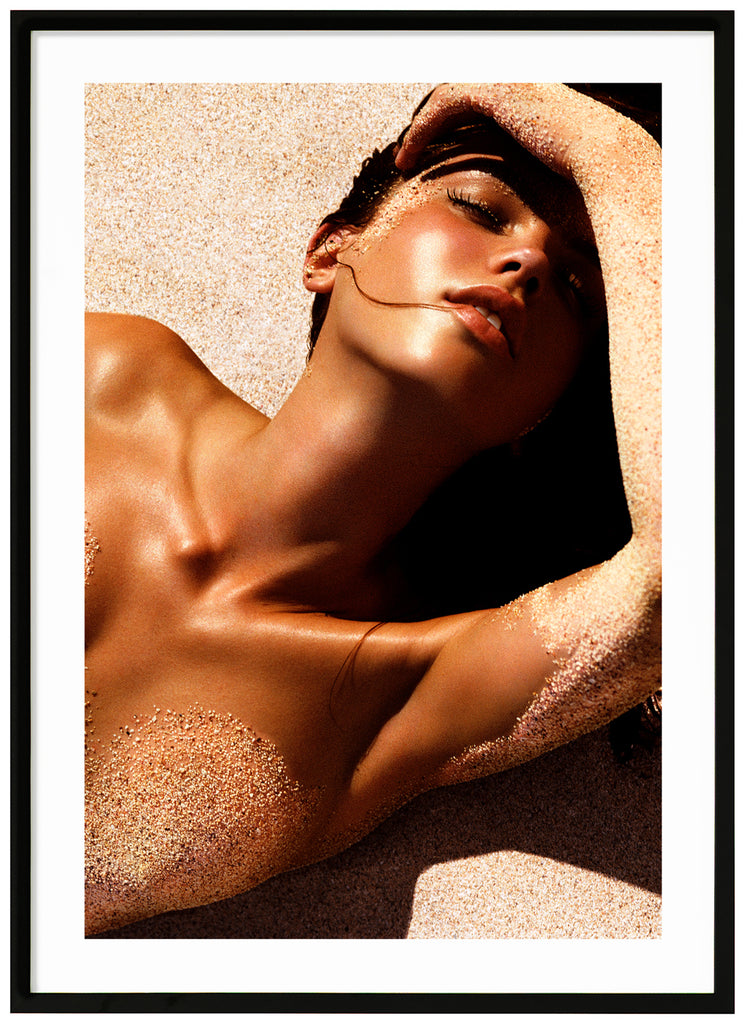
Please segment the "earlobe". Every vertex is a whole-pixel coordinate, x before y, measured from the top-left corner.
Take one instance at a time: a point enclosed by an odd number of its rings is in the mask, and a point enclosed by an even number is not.
[[[345,227],[330,229],[328,225],[322,225],[312,236],[305,258],[303,281],[307,290],[318,293],[328,293],[332,291],[338,266],[337,256],[346,246],[352,235],[357,234],[353,229]]]
[[[332,290],[335,279],[337,265],[335,260],[331,263],[321,258],[315,253],[308,253],[305,258],[303,282],[307,290],[316,293],[328,293]]]

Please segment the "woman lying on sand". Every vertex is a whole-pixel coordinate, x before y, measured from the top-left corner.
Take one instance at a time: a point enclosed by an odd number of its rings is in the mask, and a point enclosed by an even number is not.
[[[402,140],[369,160],[346,201],[314,234],[304,266],[304,284],[315,295],[312,357],[294,392],[271,421],[226,389],[169,328],[137,317],[91,314],[87,319],[86,560],[86,931],[90,935],[165,911],[208,903],[245,891],[277,873],[327,857],[356,841],[399,806],[425,790],[485,775],[530,759],[618,716],[656,691],[660,677],[660,156],[658,146],[638,125],[602,104],[560,85],[457,85],[436,88]],[[445,481],[480,453],[516,444],[549,415],[571,383],[604,349],[608,337],[615,430],[632,536],[615,554],[495,607],[431,615],[431,596],[410,575],[400,541],[416,512]],[[494,511],[499,533],[483,541],[510,550],[508,486]],[[561,517],[564,496],[548,477],[532,481],[540,502]],[[436,578],[439,554],[434,546],[428,570]]]

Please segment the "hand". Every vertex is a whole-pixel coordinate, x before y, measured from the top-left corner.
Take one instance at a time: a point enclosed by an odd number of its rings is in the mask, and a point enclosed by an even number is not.
[[[578,167],[594,154],[602,153],[604,158],[645,139],[654,147],[654,143],[641,128],[609,107],[560,84],[444,84],[435,89],[406,134],[395,162],[400,170],[408,170],[414,165],[420,152],[435,136],[466,121],[475,114],[491,117],[526,149],[557,173],[567,177],[576,177]]]

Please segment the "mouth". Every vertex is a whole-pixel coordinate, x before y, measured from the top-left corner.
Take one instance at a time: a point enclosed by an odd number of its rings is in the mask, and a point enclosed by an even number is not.
[[[497,331],[500,331],[502,327],[502,320],[495,314],[490,312],[486,307],[476,306],[474,308],[492,324]]]
[[[515,354],[509,338],[501,328],[501,321],[498,317],[482,307],[477,307],[470,305],[452,306],[454,315],[464,324],[470,335],[487,348],[507,355],[510,359],[514,360]]]
[[[488,347],[507,352],[512,360],[516,358],[525,332],[526,322],[525,306],[504,289],[490,285],[485,285],[462,289],[447,295],[447,301],[453,305],[453,311],[475,337]]]

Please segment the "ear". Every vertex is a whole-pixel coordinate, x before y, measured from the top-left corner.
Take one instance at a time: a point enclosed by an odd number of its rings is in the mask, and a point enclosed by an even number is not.
[[[304,263],[303,283],[309,291],[319,293],[331,293],[338,268],[337,255],[348,247],[359,230],[348,226],[334,228],[327,225],[323,225],[316,230],[310,241]]]

